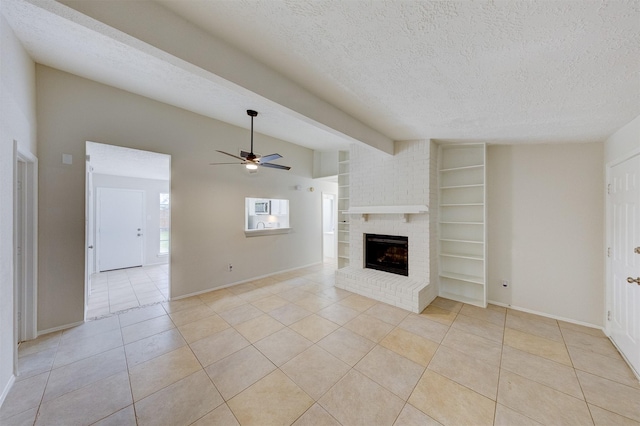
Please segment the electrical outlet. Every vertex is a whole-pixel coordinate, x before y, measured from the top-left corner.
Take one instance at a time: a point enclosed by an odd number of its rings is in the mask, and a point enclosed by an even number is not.
[[[228,263],[228,272],[232,272],[233,271],[233,267],[232,263]]]
[[[502,287],[507,288],[509,284],[508,280],[503,280],[501,281]]]

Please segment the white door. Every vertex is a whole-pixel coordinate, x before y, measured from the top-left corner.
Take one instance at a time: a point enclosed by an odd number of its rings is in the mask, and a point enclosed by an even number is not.
[[[143,211],[144,191],[105,188],[98,188],[98,267],[100,272],[109,270],[141,266],[143,262]]]
[[[610,334],[612,339],[636,371],[640,373],[640,154],[610,168],[610,183],[609,210],[611,217],[611,265],[609,282],[611,286],[610,298],[611,314]]]

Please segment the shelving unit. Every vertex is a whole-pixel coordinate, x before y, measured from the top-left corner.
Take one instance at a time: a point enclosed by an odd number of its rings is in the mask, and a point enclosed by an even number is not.
[[[349,223],[350,217],[347,213],[350,205],[349,202],[350,198],[349,193],[349,151],[339,151],[338,158],[338,269],[349,266],[349,244],[350,234],[349,236],[350,227]]]
[[[439,241],[438,245],[440,296],[446,298],[478,306],[487,307],[486,262],[486,148],[485,144],[453,144],[440,146],[439,155]]]

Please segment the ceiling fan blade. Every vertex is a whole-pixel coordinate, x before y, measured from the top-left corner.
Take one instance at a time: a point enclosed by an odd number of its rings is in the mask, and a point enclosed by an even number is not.
[[[273,154],[272,154],[260,157],[259,160],[260,162],[264,163],[276,160],[277,159],[281,158],[283,157],[279,154],[275,153]]]
[[[236,165],[243,165],[246,163],[239,163],[235,162],[237,163],[209,163],[209,165],[233,165],[231,164]]]
[[[258,163],[259,167],[260,166],[271,168],[286,170],[290,170],[291,168],[292,167],[275,164],[269,163]]]
[[[239,157],[235,155],[222,151],[218,150],[215,150],[218,152],[232,157],[241,160],[245,161],[245,158]]]

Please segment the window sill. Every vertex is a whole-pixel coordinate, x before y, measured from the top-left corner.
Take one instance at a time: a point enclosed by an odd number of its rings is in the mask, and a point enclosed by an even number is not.
[[[249,230],[245,229],[244,232],[246,237],[250,237],[270,235],[281,234],[285,234],[290,232],[292,228],[270,228],[266,229],[255,229]]]

